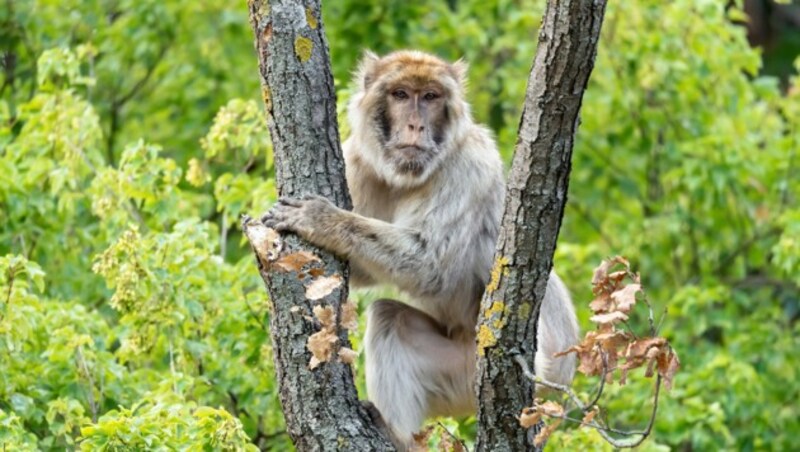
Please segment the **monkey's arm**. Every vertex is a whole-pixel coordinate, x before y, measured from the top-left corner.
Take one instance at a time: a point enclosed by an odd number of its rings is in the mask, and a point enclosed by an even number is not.
[[[396,284],[400,289],[412,292],[424,291],[429,282],[418,276],[428,274],[432,280],[436,278],[435,262],[425,257],[431,255],[426,249],[426,242],[418,231],[360,215],[338,208],[325,198],[314,196],[307,196],[301,199],[282,198],[261,220],[265,225],[282,232],[286,231],[295,233],[312,243],[345,258],[357,261],[361,270],[378,282]]]

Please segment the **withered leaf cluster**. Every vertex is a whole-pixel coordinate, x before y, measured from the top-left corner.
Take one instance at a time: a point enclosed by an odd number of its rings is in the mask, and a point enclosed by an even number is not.
[[[573,353],[577,355],[579,362],[578,370],[588,376],[599,376],[609,383],[613,382],[615,373],[619,369],[619,384],[624,385],[631,370],[646,366],[645,377],[651,377],[657,372],[667,389],[671,387],[673,378],[680,365],[679,359],[666,339],[658,336],[653,325],[652,308],[647,300],[638,274],[631,271],[630,264],[625,258],[618,256],[603,261],[594,273],[592,281],[594,298],[589,305],[594,315],[589,319],[598,325],[596,330],[589,331],[581,342],[567,350],[553,355],[557,357]],[[532,407],[524,408],[519,416],[520,426],[529,428],[546,418],[550,419],[533,441],[538,445],[542,444],[564,419],[573,420],[566,416],[564,407],[556,402],[536,399]],[[649,335],[641,337],[634,334],[629,328],[621,329],[619,324],[626,324],[632,311],[638,305],[645,305],[651,322]],[[590,404],[576,403],[584,415],[580,424],[602,429],[604,423],[594,420],[600,408],[594,404],[602,393],[602,384],[594,401]],[[576,395],[567,389],[562,389],[575,400]],[[636,433],[642,437],[637,444],[648,434]]]
[[[467,450],[464,445],[440,424],[429,426],[420,432],[413,435],[413,442],[408,452],[428,452],[431,450],[428,445],[429,440],[437,430],[441,430],[437,450],[440,452],[464,452]]]
[[[336,320],[336,316],[332,306],[322,306],[318,305],[313,308],[314,314],[320,325],[320,330],[309,336],[306,346],[312,354],[309,364],[309,369],[314,369],[324,362],[330,361],[335,351],[341,361],[350,365],[354,361],[358,354],[350,348],[344,347],[337,347],[339,338],[337,333]],[[341,325],[347,329],[351,329],[357,327],[356,309],[353,302],[349,301],[342,307],[342,312]]]
[[[308,300],[317,301],[322,299],[342,285],[343,279],[338,273],[325,277],[321,259],[313,253],[306,251],[297,251],[272,260],[271,265],[280,271],[297,273],[298,278],[310,280],[305,284],[305,296]],[[314,315],[321,329],[308,337],[306,347],[312,354],[309,363],[309,368],[314,369],[323,363],[331,360],[335,354],[342,362],[350,364],[355,360],[358,354],[350,348],[338,346],[339,338],[337,332],[336,314],[332,306],[318,305],[313,307]],[[344,328],[351,330],[357,329],[358,323],[356,307],[353,302],[349,301],[342,306],[340,324]],[[290,311],[297,313],[301,312],[302,308],[295,306]]]
[[[547,417],[551,419],[539,432],[534,439],[534,444],[538,446],[544,443],[549,436],[555,431],[562,421],[565,411],[562,405],[554,401],[543,401],[540,399],[536,399],[533,406],[524,408],[519,418],[520,425],[525,428],[529,428],[535,426],[543,417]]]
[[[595,271],[592,281],[594,298],[589,305],[594,314],[590,320],[597,324],[597,329],[587,333],[582,342],[554,356],[562,356],[573,352],[577,355],[580,363],[578,370],[588,376],[603,376],[609,383],[614,381],[615,370],[619,370],[619,383],[625,385],[630,370],[646,366],[645,376],[652,377],[655,371],[662,377],[666,387],[670,389],[673,378],[679,367],[679,359],[666,339],[662,337],[655,337],[655,331],[651,331],[648,337],[638,337],[629,331],[618,328],[619,324],[628,320],[631,312],[645,296],[639,275],[631,271],[629,262],[625,258],[618,256],[608,260],[604,260]]]

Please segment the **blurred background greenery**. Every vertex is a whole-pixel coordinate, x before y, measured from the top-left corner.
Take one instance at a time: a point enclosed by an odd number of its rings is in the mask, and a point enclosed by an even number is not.
[[[275,199],[271,150],[262,111],[255,55],[244,2],[171,0],[7,0],[0,5],[0,341],[0,445],[7,450],[191,448],[284,450],[290,447],[279,406],[268,335],[268,300],[237,225],[240,214],[264,212]],[[800,48],[800,2],[691,0],[609,2],[596,65],[585,99],[574,155],[569,198],[555,263],[573,293],[586,328],[592,271],[602,258],[621,253],[641,272],[651,300],[669,313],[661,328],[681,356],[683,366],[672,391],[662,399],[654,436],[643,448],[689,450],[791,450],[799,430],[800,194],[800,102],[795,60]],[[469,96],[475,117],[493,129],[508,162],[545,0],[432,0],[427,2],[338,0],[324,3],[324,16],[341,111],[349,94],[348,77],[364,48],[382,53],[401,48],[420,48],[450,59],[463,57],[471,63]],[[644,380],[609,392],[606,403],[612,423],[624,429],[645,423],[652,381]],[[567,427],[549,442],[553,449],[608,449],[594,432]],[[473,419],[444,421],[468,441],[474,434]],[[595,382],[578,377],[577,388],[588,391]],[[354,294],[362,309],[374,293]]]

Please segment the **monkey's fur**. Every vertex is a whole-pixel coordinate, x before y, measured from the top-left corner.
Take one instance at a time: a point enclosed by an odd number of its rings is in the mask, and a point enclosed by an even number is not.
[[[353,213],[338,208],[324,198],[282,199],[263,219],[266,225],[281,231],[290,231],[351,261],[353,285],[392,284],[408,295],[408,301],[376,300],[369,308],[365,342],[368,397],[383,415],[399,448],[407,447],[427,416],[473,414],[477,408],[474,388],[477,315],[481,296],[489,277],[501,219],[505,190],[502,162],[490,133],[472,120],[469,107],[463,96],[466,66],[461,61],[452,64],[418,51],[400,51],[381,58],[367,52],[357,72],[358,92],[350,99],[349,114],[352,136],[343,144],[347,179],[354,206]],[[556,359],[551,355],[578,343],[578,327],[570,298],[561,280],[551,272],[539,319],[538,349],[534,363],[537,374],[550,381],[569,385],[575,370],[574,356]]]

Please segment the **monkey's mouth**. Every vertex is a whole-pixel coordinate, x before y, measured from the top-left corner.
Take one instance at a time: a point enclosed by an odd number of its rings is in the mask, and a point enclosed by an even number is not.
[[[422,154],[429,152],[428,148],[415,145],[402,145],[395,148],[399,153],[405,157],[409,157],[413,158],[417,157]]]
[[[431,162],[434,157],[433,149],[425,146],[412,145],[394,146],[392,154],[392,158],[395,168],[400,172],[406,174],[411,174],[415,176],[420,176]]]

